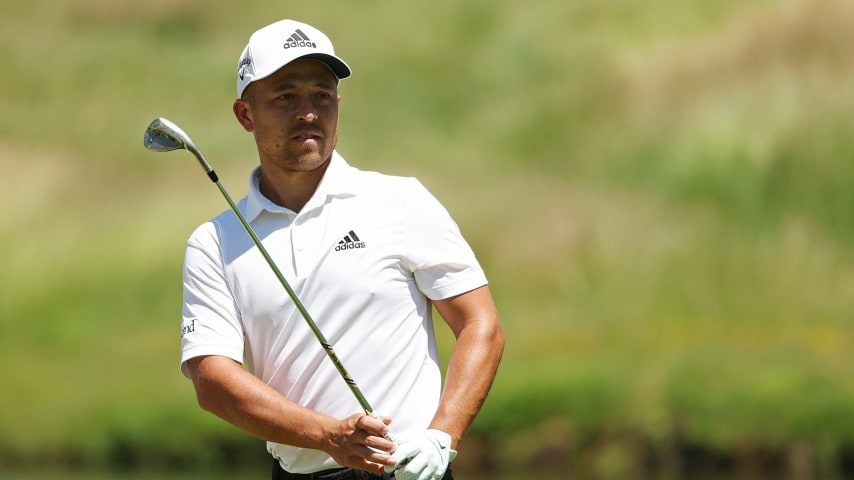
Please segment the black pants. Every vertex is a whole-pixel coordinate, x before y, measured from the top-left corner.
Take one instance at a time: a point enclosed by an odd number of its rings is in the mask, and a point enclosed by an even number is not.
[[[296,474],[288,472],[282,469],[278,461],[274,459],[273,463],[272,480],[390,480],[394,479],[393,474],[376,474],[350,468],[345,468],[326,470],[309,474]],[[442,480],[454,480],[450,468],[445,473]]]

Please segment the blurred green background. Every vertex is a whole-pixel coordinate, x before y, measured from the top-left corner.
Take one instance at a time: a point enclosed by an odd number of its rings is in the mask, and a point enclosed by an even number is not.
[[[607,478],[693,478],[702,473],[753,477],[838,478],[854,475],[854,79],[854,3],[847,0],[602,0],[359,2],[0,0],[0,194],[4,205],[0,217],[0,471],[266,472],[264,445],[198,409],[191,385],[178,371],[182,258],[185,239],[197,225],[228,207],[188,154],[154,155],[141,147],[148,121],[162,115],[180,124],[204,151],[235,198],[245,194],[248,170],[257,162],[253,142],[231,115],[237,57],[252,31],[282,17],[308,21],[329,34],[355,74],[343,83],[339,151],[356,167],[418,177],[449,207],[487,270],[508,336],[506,353],[490,398],[462,445],[456,469],[464,479],[506,471]],[[452,339],[445,328],[440,334],[444,356]]]

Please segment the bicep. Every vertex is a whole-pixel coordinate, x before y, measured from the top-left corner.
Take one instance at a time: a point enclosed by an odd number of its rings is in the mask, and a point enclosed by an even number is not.
[[[434,306],[458,339],[465,328],[475,325],[485,327],[489,330],[500,329],[500,325],[497,310],[488,286],[484,285],[468,292],[445,299],[433,301]]]
[[[239,362],[227,357],[215,355],[207,355],[192,358],[186,361],[186,365],[195,389],[199,403],[203,406],[208,405],[221,393],[230,389],[245,372]]]

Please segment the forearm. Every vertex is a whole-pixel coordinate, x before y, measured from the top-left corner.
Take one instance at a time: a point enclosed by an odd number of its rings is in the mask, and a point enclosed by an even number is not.
[[[384,438],[388,431],[389,418],[376,419],[359,412],[342,419],[337,419],[321,414],[292,402],[258,378],[243,370],[239,363],[226,357],[209,356],[190,359],[188,365],[200,406],[252,435],[272,442],[324,451],[338,464],[363,470],[377,472],[394,463],[388,453],[393,450],[394,444]]]
[[[295,404],[258,378],[245,371],[235,361],[222,357],[211,356],[190,360],[190,367],[199,404],[204,409],[220,417],[247,432],[264,440],[296,446],[323,450],[325,437],[324,428],[332,424],[335,420]]]

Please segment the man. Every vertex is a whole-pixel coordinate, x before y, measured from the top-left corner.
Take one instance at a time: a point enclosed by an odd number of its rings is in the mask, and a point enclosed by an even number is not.
[[[286,19],[255,31],[239,59],[234,115],[245,130],[255,137],[260,163],[250,176],[250,193],[237,204],[376,411],[387,416],[366,416],[299,313],[230,210],[199,227],[188,240],[184,269],[182,370],[193,382],[200,406],[266,442],[274,461],[273,479],[395,478],[405,480],[452,479],[448,465],[456,453],[454,449],[480,408],[493,381],[503,349],[504,337],[483,271],[446,210],[417,180],[364,172],[349,166],[335,150],[338,134],[339,80],[350,76],[350,67],[335,55],[330,39],[310,25]],[[430,305],[437,310],[457,338],[442,388]]]

